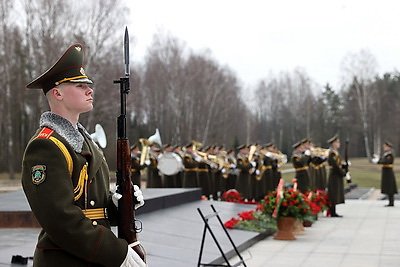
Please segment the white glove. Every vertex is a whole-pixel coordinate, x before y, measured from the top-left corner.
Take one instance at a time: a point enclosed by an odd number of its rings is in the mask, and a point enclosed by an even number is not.
[[[251,164],[253,167],[256,167],[256,162],[252,161]]]
[[[144,205],[144,199],[143,194],[139,187],[137,185],[133,185],[134,195],[136,198],[137,202],[140,202],[136,204],[135,205],[135,210]]]
[[[307,156],[310,156],[311,154],[310,150],[307,150],[303,153]]]
[[[143,194],[139,187],[137,185],[133,185],[133,187],[134,193],[133,193],[136,198],[137,202],[140,202],[136,204],[135,205],[135,209],[137,209],[142,206],[144,205],[144,199]],[[118,208],[118,202],[122,197],[122,195],[118,193],[114,193],[112,196],[112,200],[115,206]]]
[[[221,168],[221,173],[224,173],[222,174],[226,173],[226,169],[224,167],[222,170]]]
[[[144,161],[144,164],[147,166],[149,166],[151,162],[148,158],[147,160]]]
[[[351,177],[350,172],[347,172],[346,175],[346,180],[351,180]]]
[[[236,165],[235,164],[231,164],[230,167],[232,168],[236,168]]]
[[[259,175],[260,174],[260,170],[257,169],[255,172],[256,175]]]
[[[133,249],[128,246],[128,249],[126,257],[124,261],[121,265],[120,267],[146,267],[147,265]]]
[[[347,161],[347,165],[350,166],[351,166],[351,162],[349,161]]]
[[[267,151],[266,156],[270,158],[272,157],[272,154],[269,152],[268,153]]]
[[[118,203],[119,199],[123,198],[122,197],[122,195],[118,193],[114,193],[112,196],[112,200],[115,206],[118,208]]]
[[[373,162],[371,163],[377,164],[379,160],[379,156],[375,154],[374,155],[374,156],[371,161]]]

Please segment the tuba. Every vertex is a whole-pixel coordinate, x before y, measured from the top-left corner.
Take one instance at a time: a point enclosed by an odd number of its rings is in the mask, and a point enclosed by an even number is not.
[[[143,138],[140,138],[139,140],[140,144],[141,142],[142,148],[140,160],[140,165],[142,165],[146,162],[145,161],[149,159],[149,146],[153,145],[155,143],[159,145],[160,147],[162,146],[161,139],[158,128],[157,127],[155,134],[154,134],[147,139]]]
[[[90,135],[90,136],[94,142],[97,142],[100,146],[101,148],[105,148],[107,145],[107,141],[105,132],[103,128],[100,124],[96,124],[95,127],[95,132],[91,134]]]

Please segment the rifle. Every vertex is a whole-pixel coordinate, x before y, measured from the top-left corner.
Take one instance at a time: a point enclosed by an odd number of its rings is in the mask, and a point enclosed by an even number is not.
[[[136,227],[135,222],[134,199],[137,200],[133,196],[133,188],[131,180],[131,162],[129,141],[126,134],[126,96],[130,90],[130,86],[129,77],[130,73],[129,64],[129,39],[127,26],[125,30],[124,43],[125,75],[126,76],[114,81],[114,83],[120,84],[120,90],[121,112],[117,120],[117,130],[118,134],[117,145],[117,166],[116,179],[118,192],[123,196],[118,203],[118,237],[125,239],[139,256],[145,261],[145,255],[144,250],[137,238],[137,233],[141,231],[141,227]]]
[[[350,140],[346,139],[345,144],[345,154],[344,152],[345,165],[343,167],[344,171],[345,169],[346,174],[349,172],[348,154],[348,145],[349,141]],[[348,176],[346,175],[346,179],[347,183],[351,183],[351,179],[350,175]]]

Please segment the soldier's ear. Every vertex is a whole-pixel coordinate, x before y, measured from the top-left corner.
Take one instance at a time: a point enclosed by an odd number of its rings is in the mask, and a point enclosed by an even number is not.
[[[55,87],[51,89],[50,89],[48,93],[52,95],[51,96],[55,99],[60,100],[62,99],[62,95],[59,89],[60,88]]]

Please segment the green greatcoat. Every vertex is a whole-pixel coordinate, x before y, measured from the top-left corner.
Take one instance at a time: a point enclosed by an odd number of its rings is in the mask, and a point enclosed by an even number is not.
[[[394,157],[392,151],[389,151],[384,153],[380,159],[379,158],[378,164],[382,164],[381,181],[381,193],[391,196],[398,193],[397,188],[397,186],[395,176],[393,171],[393,167]]]
[[[46,111],[41,117],[40,123],[41,127],[29,142],[24,153],[22,172],[22,185],[31,208],[42,229],[39,236],[34,256],[34,266],[46,267],[81,266],[120,266],[126,256],[128,245],[125,240],[117,238],[110,229],[111,222],[115,225],[116,209],[111,200],[111,194],[109,190],[109,170],[102,153],[83,127],[79,124],[77,129],[68,121],[57,115]],[[90,219],[84,215],[83,210],[101,209],[107,208],[108,220],[104,215],[97,219]],[[67,164],[66,155],[55,142],[51,140],[52,136],[58,139],[65,147],[72,160],[72,166]],[[80,174],[88,173],[87,180],[83,179],[82,187],[78,186]]]
[[[239,153],[237,157],[237,166],[236,166],[239,171],[239,175],[237,179],[236,186],[236,190],[241,194],[243,198],[248,199],[252,198],[251,197],[251,191],[250,184],[251,186],[250,179],[250,175],[249,171],[251,170],[252,166],[249,161],[247,155],[244,155]]]
[[[292,162],[293,166],[295,169],[295,178],[297,179],[298,189],[300,191],[304,193],[308,190],[310,185],[309,181],[308,168],[308,163],[309,157],[306,156],[300,153],[294,152],[293,151],[292,158]]]
[[[329,167],[328,188],[328,197],[332,204],[334,205],[338,204],[345,203],[344,190],[344,183],[343,179],[346,174],[345,170],[342,168],[341,159],[339,153],[335,150],[331,148],[329,153],[328,160]]]

